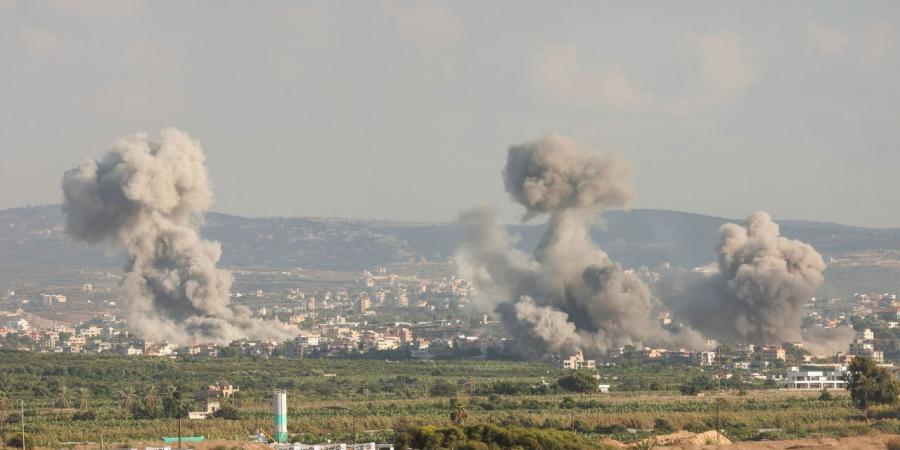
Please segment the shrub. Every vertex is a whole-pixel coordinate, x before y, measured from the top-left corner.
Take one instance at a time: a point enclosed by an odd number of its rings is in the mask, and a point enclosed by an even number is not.
[[[713,379],[707,375],[703,374],[693,378],[690,382],[679,387],[680,392],[685,395],[696,395],[701,392],[715,389],[716,385]]]
[[[431,388],[430,391],[431,395],[439,397],[451,397],[456,395],[458,389],[457,385],[446,380],[437,380]]]
[[[664,418],[657,418],[654,423],[654,428],[656,431],[669,433],[675,431],[675,429],[671,422]]]
[[[560,378],[557,383],[563,389],[570,392],[576,392],[585,393],[597,391],[597,380],[595,379],[590,371],[582,370],[577,370]]]
[[[572,433],[553,430],[530,429],[519,427],[504,427],[488,424],[482,424],[463,428],[450,426],[439,428],[432,426],[413,427],[396,434],[394,447],[400,450],[415,448],[425,450],[435,450],[439,449],[460,450],[494,448],[521,448],[555,450],[571,450],[592,449],[598,446]]]
[[[10,447],[17,448],[23,448],[23,437],[22,433],[18,433],[9,437],[6,441],[6,445]],[[25,448],[29,449],[34,448],[34,444],[33,439],[30,435],[26,434],[24,438],[25,444]]]
[[[234,406],[230,404],[223,404],[213,415],[214,417],[219,418],[226,420],[240,420],[242,417],[240,410]]]
[[[87,410],[89,411],[80,411],[73,414],[72,419],[74,421],[81,421],[96,420],[96,415],[93,411]]]

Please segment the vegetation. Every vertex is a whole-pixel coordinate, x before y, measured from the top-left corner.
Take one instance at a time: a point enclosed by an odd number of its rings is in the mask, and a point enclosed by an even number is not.
[[[854,359],[848,367],[847,388],[854,403],[859,409],[865,409],[872,405],[896,403],[900,394],[900,387],[888,369],[878,366],[872,359],[860,357]]]
[[[402,450],[410,449],[433,450],[441,449],[456,450],[499,449],[531,449],[564,450],[600,449],[608,447],[585,439],[569,432],[553,430],[528,429],[520,427],[502,427],[490,424],[483,424],[463,428],[455,426],[443,427],[426,426],[414,427],[398,432],[394,442],[395,448]]]
[[[715,398],[728,398],[719,408],[720,427],[731,440],[856,435],[875,428],[887,432],[900,432],[900,417],[893,405],[875,406],[870,419],[861,414],[847,392],[831,392],[831,399],[820,399],[819,391],[795,392],[761,389],[761,383],[744,385],[740,389],[717,383],[697,368],[626,365],[599,369],[600,380],[591,379],[591,386],[602,383],[611,385],[610,393],[567,391],[559,384],[542,381],[564,379],[574,372],[552,369],[544,362],[478,361],[408,362],[321,359],[163,358],[0,352],[0,440],[7,442],[21,431],[19,404],[24,400],[27,437],[37,446],[60,448],[67,442],[92,440],[101,433],[108,444],[148,442],[177,433],[177,416],[205,408],[205,386],[222,381],[240,386],[239,394],[229,399],[219,398],[220,412],[207,420],[183,420],[183,434],[202,435],[210,439],[244,439],[259,427],[270,431],[272,388],[288,389],[289,414],[288,427],[292,440],[303,442],[346,441],[391,441],[411,428],[458,429],[473,448],[494,445],[471,438],[467,429],[490,426],[550,433],[574,432],[592,445],[607,437],[633,443],[670,430],[707,431],[716,427],[715,399],[711,396],[681,396],[678,387],[686,385],[718,388]],[[455,392],[455,396],[435,395],[434,386],[450,387],[439,393]],[[68,408],[56,407],[61,396],[67,398]],[[79,409],[82,392],[87,395],[86,409]]]
[[[577,392],[584,393],[596,391],[598,383],[591,372],[586,370],[576,370],[559,378],[558,385],[567,392]]]
[[[243,417],[240,411],[236,406],[226,403],[220,407],[220,409],[215,412],[213,416],[216,418],[227,420],[239,420]]]
[[[703,374],[695,377],[679,388],[680,392],[685,395],[698,395],[700,392],[712,390],[717,388],[717,382],[707,375]]]

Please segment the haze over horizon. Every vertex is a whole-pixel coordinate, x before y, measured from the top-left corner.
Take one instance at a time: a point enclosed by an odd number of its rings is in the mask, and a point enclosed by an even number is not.
[[[893,79],[900,65],[900,5],[890,2],[851,4],[698,3],[642,8],[638,5],[579,3],[554,11],[529,3],[495,3],[487,9],[475,2],[329,2],[249,4],[93,2],[0,0],[0,55],[9,69],[0,72],[0,84],[17,87],[0,91],[5,107],[0,114],[0,208],[61,202],[59,174],[84,160],[104,154],[118,136],[142,131],[151,135],[175,125],[202,142],[216,198],[212,210],[247,216],[319,216],[449,222],[472,204],[490,203],[500,208],[504,221],[514,222],[524,212],[511,203],[496,180],[508,147],[557,129],[598,151],[619,151],[630,164],[638,197],[632,207],[681,211],[738,219],[763,208],[779,219],[813,220],[874,227],[900,227],[900,209],[886,207],[875,193],[889,189],[900,152],[892,151],[899,135],[896,108],[900,91]]]

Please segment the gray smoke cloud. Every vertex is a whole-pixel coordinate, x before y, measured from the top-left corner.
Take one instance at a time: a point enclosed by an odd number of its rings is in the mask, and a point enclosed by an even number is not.
[[[855,330],[849,326],[842,326],[834,328],[825,328],[821,326],[815,326],[803,330],[803,340],[804,348],[809,351],[812,355],[819,356],[832,356],[839,352],[847,352],[850,345],[855,338],[856,334]]]
[[[824,331],[812,331],[805,336],[801,329],[805,304],[812,298],[824,279],[825,261],[811,245],[782,237],[778,226],[766,212],[756,212],[742,224],[726,224],[720,227],[717,247],[719,271],[706,274],[696,274],[667,282],[665,301],[679,318],[708,336],[761,344],[807,341],[807,345],[818,349],[845,340],[846,330]]]
[[[696,349],[704,344],[702,338],[690,329],[673,334],[651,318],[652,305],[650,290],[639,278],[612,261],[592,240],[589,231],[595,209],[627,206],[634,196],[629,180],[628,166],[620,156],[591,153],[563,135],[554,132],[538,140],[510,147],[503,175],[506,192],[526,209],[524,221],[542,214],[549,214],[548,227],[532,257],[514,248],[515,241],[498,221],[496,210],[481,208],[462,214],[460,221],[467,229],[466,241],[458,251],[456,257],[461,275],[474,281],[482,300],[498,312],[506,328],[527,348],[537,353],[580,351],[600,353],[625,345],[668,343]]]
[[[144,338],[181,344],[204,343],[227,343],[239,338],[284,339],[290,334],[280,327],[267,324],[252,317],[246,308],[230,305],[229,296],[233,280],[230,272],[216,267],[221,255],[220,244],[204,240],[196,232],[204,211],[211,205],[212,195],[205,165],[205,157],[200,144],[178,129],[166,129],[156,141],[141,133],[118,139],[101,160],[86,160],[81,166],[65,172],[62,182],[67,233],[77,239],[90,244],[106,244],[126,250],[130,258],[125,270],[124,285],[127,294],[126,313],[130,328]]]

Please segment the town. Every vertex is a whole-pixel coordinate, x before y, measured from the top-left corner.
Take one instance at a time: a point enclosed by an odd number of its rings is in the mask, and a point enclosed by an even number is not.
[[[50,353],[115,354],[138,357],[219,357],[246,356],[268,358],[357,358],[400,360],[453,360],[530,359],[539,358],[521,350],[490,311],[481,311],[471,302],[476,290],[470,281],[435,270],[428,276],[393,272],[380,267],[360,273],[330,273],[327,283],[309,279],[309,275],[280,270],[277,277],[266,271],[238,271],[247,285],[268,287],[232,293],[232,301],[249,309],[254,316],[290,331],[294,337],[285,341],[241,339],[222,344],[200,342],[182,346],[138,338],[129,332],[127,321],[121,317],[122,294],[113,274],[98,274],[95,281],[48,290],[35,286],[4,289],[0,317],[0,349]],[[867,357],[888,368],[900,359],[900,303],[894,294],[857,294],[848,299],[809,299],[804,326],[825,328],[852,327],[855,335],[849,346],[828,349],[828,353],[814,354],[800,342],[771,343],[766,345],[708,340],[705,349],[681,349],[628,346],[586,359],[581,353],[539,357],[559,368],[588,369],[625,363],[651,363],[702,367],[717,379],[742,378],[744,382],[759,382],[766,386],[799,389],[840,388],[842,374],[853,357]],[[90,310],[96,314],[82,320],[66,320],[66,310]],[[660,311],[656,318],[665,327],[680,328],[668,312]],[[802,383],[817,372],[834,383]],[[659,278],[659,273],[645,267],[637,270],[644,279]],[[292,279],[305,279],[297,285],[310,284],[315,288],[290,287]],[[274,279],[276,289],[261,281]]]

